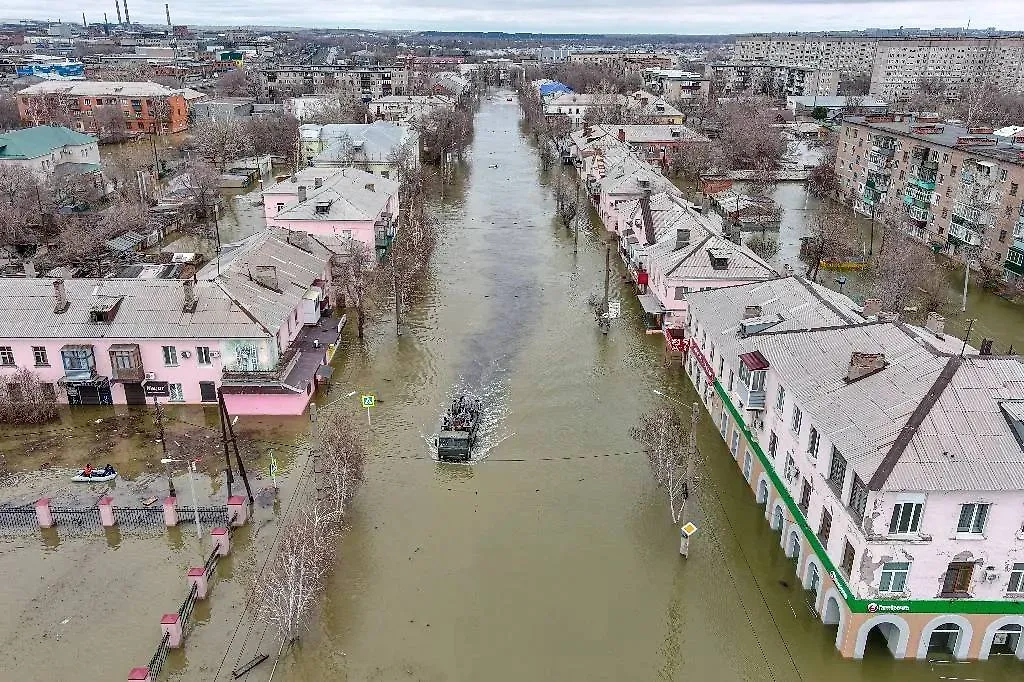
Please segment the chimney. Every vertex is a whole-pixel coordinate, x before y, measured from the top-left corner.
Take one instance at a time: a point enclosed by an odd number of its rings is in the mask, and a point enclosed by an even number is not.
[[[676,233],[675,251],[689,246],[691,239],[691,231],[687,228],[677,228]]]
[[[25,261],[24,266],[25,278],[34,278],[38,276],[38,274],[34,265],[34,261],[30,259]]]
[[[66,288],[64,279],[57,279],[53,281],[54,293],[54,313],[57,314],[67,311],[70,305],[66,293]]]
[[[883,353],[870,354],[870,353],[853,352],[851,356],[848,373],[845,379],[846,383],[851,383],[885,368],[887,364]]]
[[[934,334],[937,338],[942,339],[944,335],[945,318],[934,311],[928,313],[925,325],[926,329]]]
[[[863,316],[868,317],[877,317],[881,311],[882,303],[880,299],[874,298],[869,298],[864,300],[863,311]]]
[[[183,312],[194,313],[197,307],[197,299],[195,293],[195,282],[191,277],[182,281],[183,292],[184,296],[183,308]]]
[[[878,313],[878,321],[882,322],[891,323],[899,322],[900,316],[898,312],[888,311],[882,311]]]
[[[315,178],[314,179],[314,188],[318,188],[322,187],[323,183],[323,178],[317,177]]]
[[[117,12],[117,22],[119,25],[123,23],[121,11],[120,6],[120,0],[115,0],[115,5]]]
[[[980,345],[979,354],[983,356],[987,356],[992,355],[993,339],[987,338],[983,338]]]
[[[620,142],[625,142],[626,138],[625,131],[623,128],[619,128],[617,137]]]
[[[375,187],[374,183],[366,183],[364,187],[364,189],[365,189],[371,192],[375,192]]]
[[[297,198],[300,203],[305,202],[307,198],[307,189],[305,185],[300,185],[297,189]]]
[[[256,282],[263,286],[276,292],[280,292],[278,280],[277,270],[276,266],[270,265],[256,265],[253,277]]]
[[[744,309],[743,319],[750,319],[760,317],[762,314],[762,305],[747,305]]]

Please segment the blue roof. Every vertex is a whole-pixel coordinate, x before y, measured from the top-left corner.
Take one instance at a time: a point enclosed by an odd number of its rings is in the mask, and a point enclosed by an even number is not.
[[[575,92],[571,88],[560,82],[552,82],[539,86],[539,91],[542,97],[555,93],[571,93]]]

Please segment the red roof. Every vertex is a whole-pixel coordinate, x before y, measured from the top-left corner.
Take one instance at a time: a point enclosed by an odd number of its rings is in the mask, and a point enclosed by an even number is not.
[[[759,351],[752,351],[754,352],[744,353],[739,356],[742,363],[751,371],[762,370],[769,368],[769,363]]]

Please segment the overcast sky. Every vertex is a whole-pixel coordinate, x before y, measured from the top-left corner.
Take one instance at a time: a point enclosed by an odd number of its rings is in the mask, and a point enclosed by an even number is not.
[[[729,33],[763,31],[919,27],[923,28],[963,26],[1023,29],[1020,12],[1021,0],[869,0],[865,2],[826,0],[757,1],[753,0],[475,0],[356,0],[352,2],[273,0],[172,0],[170,9],[174,23],[232,25],[248,24],[350,28],[524,31],[559,33]],[[25,18],[81,22],[82,10],[90,22],[102,20],[103,11],[115,21],[114,1],[3,0],[0,4],[0,18],[7,20]],[[164,23],[164,2],[130,0],[129,10],[135,23]]]

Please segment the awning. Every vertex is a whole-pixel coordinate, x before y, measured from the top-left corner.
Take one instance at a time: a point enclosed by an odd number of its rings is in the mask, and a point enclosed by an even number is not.
[[[739,355],[741,361],[749,370],[754,371],[767,369],[769,367],[769,363],[759,351],[754,351]]]
[[[655,315],[662,314],[666,311],[658,299],[652,294],[642,294],[637,297],[640,303],[646,313]]]

